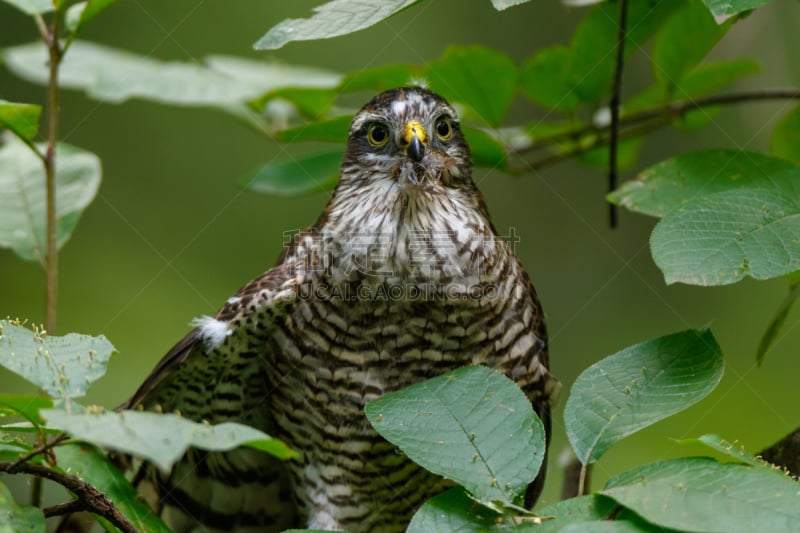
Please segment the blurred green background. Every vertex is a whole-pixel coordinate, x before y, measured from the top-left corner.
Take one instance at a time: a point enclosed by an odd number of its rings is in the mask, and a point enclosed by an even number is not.
[[[104,163],[104,180],[98,197],[85,213],[73,237],[61,253],[61,284],[58,333],[105,334],[118,349],[106,377],[93,386],[87,401],[113,407],[127,398],[171,345],[182,337],[192,317],[213,313],[236,289],[275,263],[286,231],[301,228],[315,220],[329,193],[286,199],[242,191],[237,181],[243,174],[287,151],[306,148],[275,144],[221,113],[206,109],[169,107],[137,101],[114,105],[95,102],[76,92],[65,91],[62,102],[62,140],[97,153]],[[596,465],[594,487],[599,488],[607,477],[638,464],[702,450],[679,447],[671,440],[714,432],[757,452],[799,425],[797,357],[800,344],[800,315],[793,313],[763,367],[755,366],[755,347],[788,287],[782,280],[714,288],[667,286],[649,255],[648,236],[656,220],[622,211],[618,230],[608,228],[605,172],[570,162],[516,178],[479,168],[475,178],[485,194],[499,232],[513,226],[522,238],[517,249],[542,298],[550,327],[552,370],[564,385],[554,421],[550,479],[543,501],[557,499],[561,484],[558,458],[568,446],[560,416],[570,384],[590,364],[633,343],[691,327],[711,326],[726,355],[727,372],[719,388],[702,403],[618,444]],[[273,53],[252,51],[252,44],[271,26],[288,17],[305,17],[321,0],[272,1],[122,0],[86,29],[83,38],[164,60],[200,61],[208,54],[228,54],[318,66],[345,72],[397,62],[420,63],[439,57],[448,45],[483,43],[503,50],[520,62],[543,46],[566,42],[585,10],[566,7],[556,0],[532,2],[498,13],[487,0],[428,0],[360,33],[330,40],[295,43]],[[754,57],[764,70],[737,88],[800,86],[800,2],[776,1],[737,24],[711,54],[714,59]],[[677,154],[705,147],[733,147],[766,152],[772,125],[794,104],[778,101],[726,108],[710,126],[692,133],[658,132],[647,144],[636,169]],[[0,315],[43,321],[43,273],[38,265],[24,262],[7,250],[0,250]],[[37,36],[32,20],[4,4],[0,4],[0,47],[32,41]],[[0,67],[0,99],[43,103],[44,87],[24,83]],[[651,79],[646,49],[637,51],[627,65],[623,97],[647,85]],[[0,373],[3,393],[32,390],[9,373]],[[522,123],[533,107],[519,100],[508,121]]]

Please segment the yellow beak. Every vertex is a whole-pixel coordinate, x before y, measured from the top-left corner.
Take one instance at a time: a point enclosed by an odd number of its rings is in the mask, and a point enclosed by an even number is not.
[[[413,120],[407,123],[404,127],[403,134],[403,139],[407,147],[407,153],[414,161],[419,162],[423,159],[425,151],[425,144],[427,136],[423,126],[419,121]]]

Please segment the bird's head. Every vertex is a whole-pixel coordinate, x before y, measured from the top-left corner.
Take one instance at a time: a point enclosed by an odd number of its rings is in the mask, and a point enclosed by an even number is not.
[[[403,87],[383,92],[372,99],[358,112],[351,123],[340,183],[349,189],[370,188],[395,188],[410,194],[421,192],[433,193],[444,192],[446,188],[471,187],[471,158],[469,148],[460,129],[456,113],[444,98],[426,89],[418,87]]]

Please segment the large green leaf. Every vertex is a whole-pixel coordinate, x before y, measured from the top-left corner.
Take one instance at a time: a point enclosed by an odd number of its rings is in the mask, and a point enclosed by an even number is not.
[[[709,286],[734,283],[748,276],[762,280],[786,275],[800,269],[800,169],[795,169],[787,179],[789,187],[798,187],[790,194],[785,190],[745,189],[724,191],[704,196],[669,214],[657,224],[651,236],[651,249],[654,261],[662,271],[668,284],[679,282],[696,285]]]
[[[42,162],[22,141],[12,137],[0,149],[0,247],[10,248],[23,259],[43,261],[46,255],[46,199],[45,174]],[[65,144],[59,144],[56,150],[56,196],[57,242],[59,247],[63,246],[72,234],[83,211],[91,202],[97,193],[101,178],[100,161],[94,154]],[[44,153],[46,146],[39,146],[40,152]]]
[[[742,445],[730,442],[715,434],[706,434],[697,438],[677,440],[678,444],[691,445],[701,445],[711,449],[735,461],[750,465],[756,467],[772,469],[769,463],[745,451]]]
[[[354,71],[345,75],[340,85],[340,90],[348,92],[362,90],[369,90],[380,92],[397,87],[412,85],[419,79],[422,71],[421,67],[408,64],[394,64]]]
[[[774,128],[772,133],[770,147],[773,154],[777,156],[794,162],[800,164],[800,106],[794,108],[782,118]]]
[[[255,43],[254,48],[262,50],[280,48],[289,42],[329,38],[347,34],[369,27],[411,6],[421,0],[333,0],[315,8],[312,17],[305,19],[286,19],[273,27]]]
[[[584,495],[560,501],[536,510],[538,515],[545,517],[552,517],[552,519],[544,521],[535,531],[542,533],[555,533],[560,531],[569,524],[586,522],[593,523],[600,520],[607,520],[617,506],[612,499],[597,495]]]
[[[266,164],[253,173],[246,176],[241,180],[242,185],[252,191],[268,194],[290,196],[310,193],[333,188],[337,183],[344,148],[340,146],[335,148],[315,152],[309,155],[299,156],[275,160]]]
[[[704,3],[715,17],[721,21],[739,13],[753,9],[771,2],[773,0],[703,0]]]
[[[533,101],[547,108],[565,112],[573,112],[580,102],[576,92],[574,91],[573,76],[569,68],[572,60],[571,50],[561,45],[556,45],[551,47],[542,49],[528,59],[523,66],[521,74],[521,83],[525,95]]]
[[[661,162],[645,170],[634,180],[629,181],[607,196],[609,200],[630,210],[657,217],[662,217],[696,200],[701,201],[709,194],[722,191],[748,188],[792,190],[794,185],[783,176],[794,172],[796,167],[788,162],[756,153],[733,150],[708,150],[681,155]]]
[[[15,502],[9,489],[2,483],[0,483],[0,533],[46,533],[45,517],[41,509],[35,507],[19,505]]]
[[[56,465],[58,469],[78,476],[104,494],[113,502],[115,506],[139,531],[151,533],[170,533],[170,529],[165,525],[161,519],[154,515],[144,500],[139,497],[136,490],[117,467],[111,463],[106,455],[89,445],[77,443],[71,443],[54,448],[57,461]]]
[[[658,84],[652,86],[626,100],[623,107],[623,114],[628,114],[661,105],[663,106],[674,100],[687,100],[708,94],[727,86],[739,78],[756,73],[760,68],[759,64],[753,60],[744,58],[728,61],[702,64],[685,74],[681,79],[674,82],[674,86],[668,87]],[[708,112],[709,108],[698,110],[698,112]]]
[[[501,11],[514,6],[529,2],[531,0],[491,0],[492,4],[497,10]]]
[[[640,467],[611,479],[602,492],[654,524],[686,531],[723,531],[727,533],[762,531],[790,533],[800,531],[800,484],[781,472],[737,463],[721,464],[709,458],[693,457],[658,462]]]
[[[76,33],[83,29],[88,23],[99,15],[103,11],[119,0],[87,0],[72,5],[68,9],[66,15],[67,26],[70,31]]]
[[[469,47],[457,46],[448,47],[442,58],[426,64],[425,73],[430,83],[431,89],[469,107],[477,119],[491,126],[497,127],[501,125],[508,110],[513,101],[517,91],[518,69],[513,60],[503,52],[485,46],[478,45]]]
[[[260,431],[238,423],[228,422],[215,425],[194,422],[173,414],[162,414],[129,410],[117,412],[87,412],[79,414],[72,414],[62,410],[53,409],[40,412],[50,427],[65,431],[77,438],[97,445],[132,454],[151,462],[165,472],[169,471],[173,464],[180,459],[190,446],[211,451],[227,451],[240,446],[251,447],[271,454],[283,459],[297,457],[296,453],[279,440],[272,438]]]
[[[278,139],[285,142],[294,142],[317,141],[342,143],[347,139],[349,127],[352,120],[352,115],[344,115],[330,119],[314,122],[283,130],[277,132]],[[338,153],[340,162],[343,150],[339,148]]]
[[[67,401],[72,398],[85,396],[88,387],[105,373],[109,358],[116,350],[104,336],[95,337],[73,333],[62,336],[49,336],[39,331],[33,331],[21,325],[0,319],[0,364],[43,389],[54,399]]]
[[[0,126],[4,126],[20,138],[30,141],[35,137],[38,131],[39,118],[42,110],[41,106],[32,104],[26,104],[10,102],[0,99]]]
[[[462,126],[462,131],[470,147],[473,164],[476,166],[481,166],[499,169],[506,169],[508,166],[508,156],[502,144],[488,132],[467,126]]]
[[[579,460],[584,464],[594,463],[606,450],[625,437],[696,403],[712,391],[722,378],[724,365],[720,348],[709,330],[687,330],[632,346],[605,358],[586,369],[575,381],[565,407],[564,418],[568,437]]]
[[[706,7],[696,2],[689,2],[670,17],[659,31],[654,42],[652,56],[655,78],[679,97],[684,97],[678,92],[678,84],[685,74],[692,70],[727,32],[734,21],[718,25]]]
[[[618,34],[619,2],[607,2],[594,7],[583,19],[574,33],[571,43],[571,62],[568,67],[576,96],[583,102],[598,103],[610,93]],[[686,3],[686,0],[631,0],[628,6],[627,29],[625,47],[626,56],[638,51],[660,26],[668,19],[669,15]]]
[[[530,402],[516,384],[501,374],[486,367],[469,366],[411,386],[369,402],[366,407],[367,417],[374,428],[386,439],[397,446],[411,459],[430,471],[455,481],[463,486],[480,502],[497,507],[514,504],[538,472],[544,455],[545,441],[543,425],[533,411]]]
[[[0,407],[12,410],[22,416],[35,425],[40,425],[44,422],[39,414],[39,410],[53,407],[52,399],[39,395],[32,396],[28,395],[23,396],[6,394],[0,394]],[[0,323],[1,328],[6,323]],[[0,355],[0,361],[2,361],[2,355]],[[0,342],[2,342],[2,337],[0,337]],[[0,329],[0,336],[2,332]]]
[[[479,505],[466,493],[462,487],[455,487],[426,501],[417,511],[408,526],[406,533],[422,533],[439,532],[470,533],[475,531],[488,532],[507,530],[507,528],[497,528],[497,520],[501,515],[486,507]]]
[[[175,105],[206,106],[228,105],[258,98],[265,93],[284,87],[335,87],[342,78],[337,74],[322,69],[265,62],[225,56],[212,56],[206,59],[206,65],[180,62],[163,62],[121,50],[84,41],[74,41],[61,64],[59,79],[62,87],[85,90],[95,99],[116,103],[132,98],[139,98]],[[24,79],[41,84],[47,83],[46,50],[39,42],[4,49],[4,61],[11,71]]]
[[[48,13],[54,10],[53,0],[0,0],[5,3],[9,4],[17,8],[23,12],[29,15],[41,14]]]

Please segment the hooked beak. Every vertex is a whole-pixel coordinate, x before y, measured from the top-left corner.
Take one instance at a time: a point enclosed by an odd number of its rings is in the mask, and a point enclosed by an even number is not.
[[[407,123],[404,128],[403,139],[407,146],[406,150],[409,157],[416,162],[421,162],[424,156],[425,152],[426,133],[421,123],[415,120],[412,120]]]

